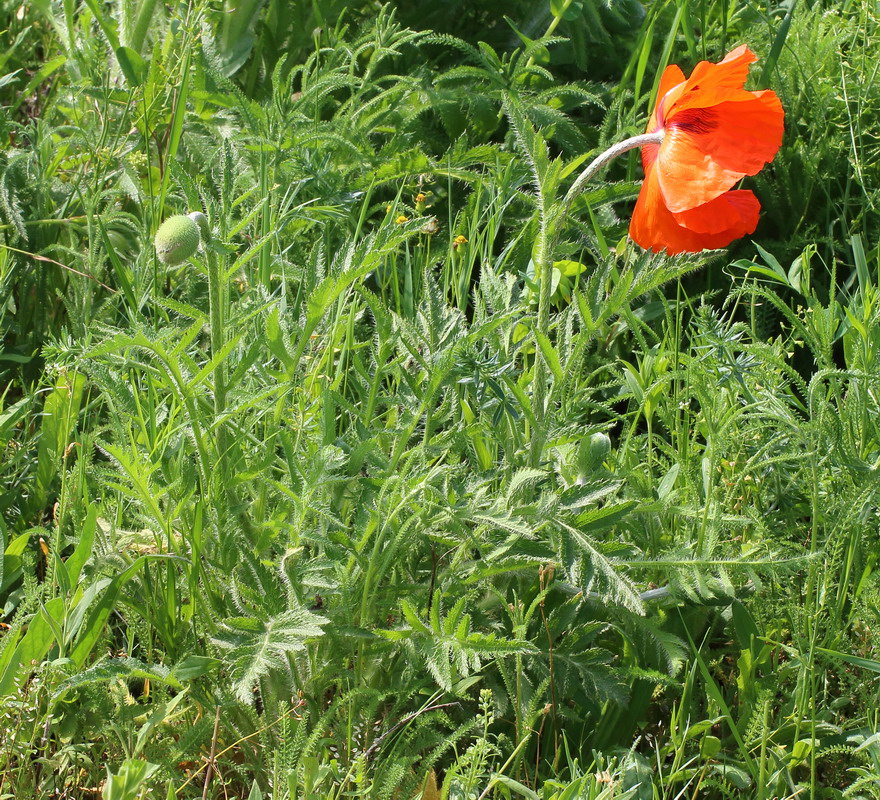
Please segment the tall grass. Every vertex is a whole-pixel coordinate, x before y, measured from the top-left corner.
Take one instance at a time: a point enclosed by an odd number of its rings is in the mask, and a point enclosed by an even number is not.
[[[8,14],[0,162],[3,493],[0,497],[0,797],[368,797],[877,797],[876,645],[878,307],[871,126],[877,115],[870,63],[878,32],[872,9],[717,2],[511,4],[463,6],[455,31],[433,8],[330,3],[163,6],[149,1],[111,5],[36,4]],[[766,213],[756,238],[723,255],[650,257],[625,239],[626,215],[638,189],[636,161],[622,160],[569,205],[565,195],[585,161],[613,140],[641,132],[663,65],[716,58],[744,39],[760,52],[788,113],[787,141],[772,170],[756,182]],[[180,267],[163,265],[151,244],[162,219],[200,209],[210,223],[199,253]]]

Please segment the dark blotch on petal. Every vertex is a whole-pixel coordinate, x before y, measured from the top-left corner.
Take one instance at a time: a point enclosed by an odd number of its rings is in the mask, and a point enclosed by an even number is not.
[[[708,134],[718,127],[717,115],[713,109],[709,108],[694,108],[687,109],[675,115],[673,119],[668,123],[668,127],[679,129],[687,133],[694,134]]]

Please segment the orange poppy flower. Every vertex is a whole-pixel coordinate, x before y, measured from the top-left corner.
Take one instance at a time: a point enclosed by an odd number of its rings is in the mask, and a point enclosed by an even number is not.
[[[658,95],[659,101],[650,118],[647,133],[663,133],[663,141],[641,147],[645,179],[632,216],[629,236],[643,248],[675,254],[724,247],[735,239],[755,231],[761,204],[750,190],[731,190],[744,176],[756,174],[776,153],[782,142],[784,112],[776,94],[771,91],[748,91],[743,88],[750,65],[757,57],[744,45],[728,54],[720,63],[700,62],[687,80],[679,67],[670,64],[662,75]]]

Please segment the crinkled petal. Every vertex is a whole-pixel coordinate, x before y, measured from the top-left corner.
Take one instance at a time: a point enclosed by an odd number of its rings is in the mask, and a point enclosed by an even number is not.
[[[649,143],[641,147],[641,158],[644,171],[646,175],[657,159],[660,145],[657,143]]]
[[[651,168],[647,173],[631,219],[630,236],[641,247],[658,252],[665,250],[669,255],[724,247],[735,239],[754,231],[757,224],[760,204],[751,191],[734,191],[721,196],[702,206],[674,215],[665,204],[655,168]]]
[[[753,232],[758,224],[760,203],[751,190],[731,190],[703,205],[681,212],[672,214],[678,224],[697,234],[716,235],[730,238],[722,244],[715,246],[723,246],[734,239]]]
[[[676,65],[672,64],[667,66],[662,75],[659,85],[655,107],[651,115],[646,132],[651,133],[657,131],[664,123],[664,108],[666,105],[666,98],[672,91],[675,87],[684,85],[686,81],[684,74],[680,68]]]
[[[782,142],[784,113],[778,97],[771,91],[741,93],[749,97],[740,100],[725,102],[706,108],[694,108],[678,113],[668,125],[657,155],[658,176],[667,207],[675,213],[705,204],[727,191],[746,175],[754,175],[773,159]]]
[[[744,45],[730,52],[722,61],[717,64],[705,61],[699,62],[685,83],[666,106],[665,119],[670,122],[676,114],[689,108],[704,108],[725,99],[725,93],[742,91],[749,72],[749,65],[758,59],[753,52]]]

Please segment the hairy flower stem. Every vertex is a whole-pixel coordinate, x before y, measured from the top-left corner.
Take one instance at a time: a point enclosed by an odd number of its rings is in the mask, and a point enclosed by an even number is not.
[[[655,143],[659,144],[663,140],[664,133],[662,130],[657,132],[644,134],[626,139],[614,145],[595,158],[581,173],[572,185],[563,200],[556,218],[561,221],[568,213],[573,202],[583,190],[585,186],[595,175],[601,169],[617,157],[630,150],[638,148],[648,144]]]
[[[236,441],[229,437],[228,424],[220,421],[227,410],[227,381],[225,357],[219,357],[227,345],[226,330],[227,287],[224,272],[226,267],[225,258],[213,250],[208,239],[206,243],[209,290],[209,314],[211,359],[217,359],[213,372],[214,420],[216,459],[215,492],[218,520],[222,541],[227,522],[234,521],[247,540],[253,541],[254,533],[247,505],[241,502],[232,478],[234,469],[229,466],[236,463]],[[234,551],[223,545],[221,560],[236,558]],[[208,236],[204,227],[202,234]]]
[[[546,365],[541,346],[541,339],[549,336],[549,314],[552,278],[552,269],[550,239],[545,221],[541,223],[533,258],[535,265],[535,273],[539,280],[539,293],[538,314],[536,328],[536,348],[533,378],[533,392],[532,409],[535,421],[531,435],[531,461],[534,468],[541,463],[544,443],[546,439],[545,422],[545,381]]]
[[[211,358],[215,359],[225,346],[225,294],[221,270],[216,253],[208,245],[207,250],[207,259],[209,290],[209,311]],[[215,441],[218,471],[222,479],[226,474],[227,443],[225,425],[218,423],[226,408],[226,380],[224,359],[220,359],[215,366],[213,374],[214,413],[215,421]]]
[[[531,437],[531,459],[533,466],[537,466],[541,460],[544,442],[546,438],[545,421],[545,382],[546,364],[541,348],[541,338],[548,340],[552,279],[552,253],[562,226],[576,198],[595,174],[615,158],[630,150],[652,143],[661,143],[664,134],[662,130],[629,138],[616,144],[595,158],[581,173],[558,205],[543,217],[534,252],[535,272],[539,280],[539,298],[536,330],[538,343],[533,380],[533,411],[535,422]]]

